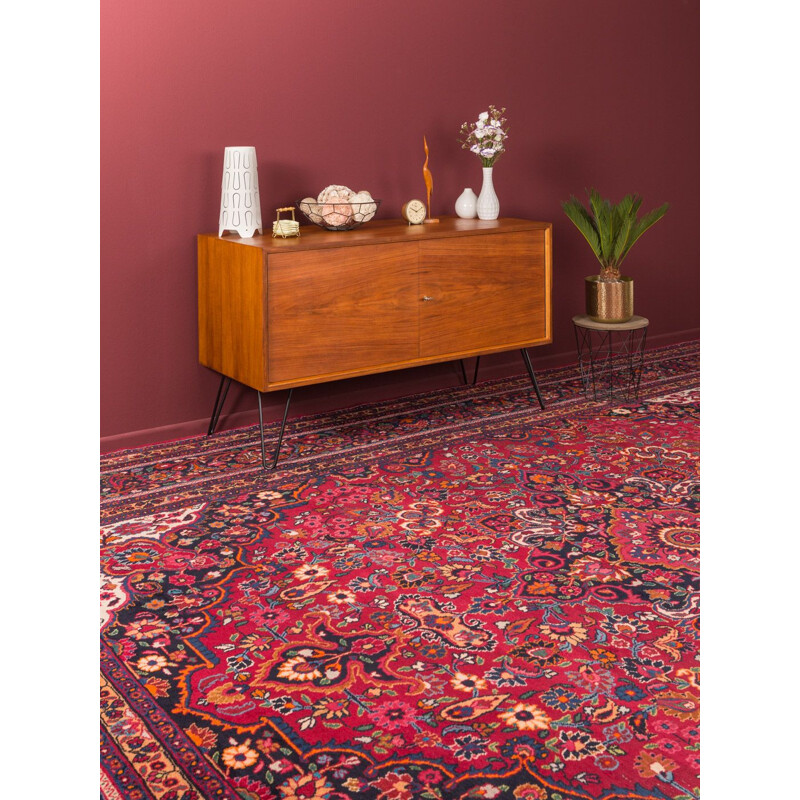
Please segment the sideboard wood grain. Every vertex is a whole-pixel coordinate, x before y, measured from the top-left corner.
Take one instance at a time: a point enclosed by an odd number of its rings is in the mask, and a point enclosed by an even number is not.
[[[376,221],[349,232],[332,232],[304,225],[299,238],[218,236],[206,233],[198,237],[199,363],[262,392],[551,343],[552,223],[513,219],[486,221],[444,217],[438,224],[410,226],[399,220]]]

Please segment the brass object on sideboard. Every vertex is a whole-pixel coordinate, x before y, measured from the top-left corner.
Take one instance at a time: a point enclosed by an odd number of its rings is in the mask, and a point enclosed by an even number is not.
[[[295,210],[293,206],[276,208],[276,220],[273,222],[272,233],[273,238],[280,236],[284,238],[300,236],[300,230],[299,223],[295,218]],[[287,220],[281,219],[281,212],[291,212],[292,220]]]
[[[623,323],[629,321],[633,316],[634,302],[633,289],[634,283],[632,278],[625,276],[616,281],[599,281],[599,275],[585,277],[586,315],[595,322],[616,323]]]

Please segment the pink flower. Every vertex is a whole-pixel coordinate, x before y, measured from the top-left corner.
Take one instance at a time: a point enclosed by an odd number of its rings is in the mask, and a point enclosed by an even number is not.
[[[436,784],[442,781],[442,775],[437,769],[425,769],[420,772],[418,776],[419,781],[423,784]]]
[[[377,722],[388,731],[393,732],[403,728],[411,726],[416,717],[414,710],[411,706],[401,701],[395,700],[386,702],[375,710],[375,714]]]

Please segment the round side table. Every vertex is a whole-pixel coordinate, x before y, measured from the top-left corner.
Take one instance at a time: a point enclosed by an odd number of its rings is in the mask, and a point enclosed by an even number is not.
[[[586,314],[572,317],[575,334],[580,374],[586,396],[592,395],[594,399],[614,399],[615,392],[629,400],[631,394],[638,399],[647,330],[649,323],[647,318],[635,315],[628,322],[612,324],[592,321]]]

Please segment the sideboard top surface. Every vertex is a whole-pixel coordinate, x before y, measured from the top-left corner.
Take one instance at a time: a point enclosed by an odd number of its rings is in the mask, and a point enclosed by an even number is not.
[[[301,226],[301,237],[273,238],[271,234],[257,235],[250,238],[242,238],[231,232],[220,237],[215,234],[201,234],[201,237],[224,240],[247,246],[260,248],[266,253],[283,253],[296,251],[435,239],[492,233],[505,233],[535,230],[545,230],[551,227],[551,223],[512,218],[502,218],[490,221],[452,217],[442,217],[438,223],[425,223],[418,225],[410,225],[400,219],[372,221],[350,231],[329,231],[313,225]]]

